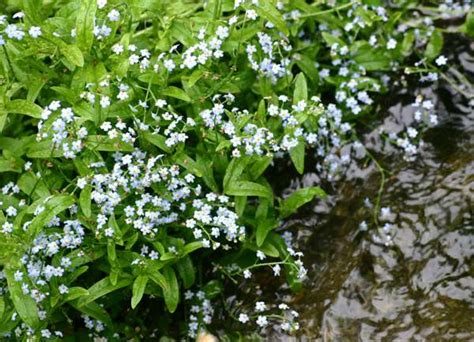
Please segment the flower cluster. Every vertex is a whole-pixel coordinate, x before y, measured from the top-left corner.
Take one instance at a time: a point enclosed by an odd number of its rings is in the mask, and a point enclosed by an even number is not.
[[[188,229],[196,239],[202,242],[204,247],[220,248],[221,244],[218,240],[222,237],[225,242],[236,242],[245,238],[245,228],[237,223],[238,216],[226,206],[232,205],[227,196],[219,196],[212,193],[204,195],[201,186],[195,182],[196,177],[190,173],[181,171],[178,165],[165,166],[162,162],[162,156],[150,157],[138,150],[128,154],[116,153],[114,157],[114,164],[111,172],[95,173],[92,177],[79,179],[78,184],[83,189],[88,183],[93,187],[91,197],[98,209],[95,233],[109,237],[114,237],[114,229],[108,223],[112,215],[118,216],[122,211],[125,216],[125,223],[140,231],[143,236],[153,238],[158,234],[161,227],[173,225],[182,229]],[[163,189],[159,195],[150,191],[154,189]]]
[[[283,303],[276,305],[269,305],[262,301],[256,301],[254,310],[252,314],[244,313],[239,313],[238,319],[241,323],[246,324],[253,322],[260,328],[265,328],[270,325],[277,325],[281,331],[291,333],[301,328],[296,320],[299,316],[298,312],[291,309],[287,304]]]
[[[423,96],[419,94],[412,106],[414,109],[412,124],[403,131],[397,134],[392,131],[389,135],[389,139],[404,151],[404,158],[409,161],[414,160],[418,152],[419,147],[423,146],[423,142],[420,138],[423,132],[429,128],[437,125],[439,121],[438,117],[434,110],[434,103],[430,100],[425,100]]]
[[[62,107],[61,102],[59,101],[53,101],[45,108],[41,114],[41,119],[38,124],[37,142],[48,139],[53,143],[53,148],[57,148],[61,151],[65,158],[72,159],[76,157],[83,149],[84,141],[88,135],[88,131],[85,127],[81,127],[79,117],[75,115],[74,110],[70,107]]]
[[[205,326],[211,324],[212,322],[214,311],[210,300],[206,297],[206,293],[201,290],[195,292],[188,290],[185,294],[185,298],[189,303],[190,307],[189,311],[188,324],[188,336],[191,338],[196,338],[200,332],[200,331],[204,330]]]

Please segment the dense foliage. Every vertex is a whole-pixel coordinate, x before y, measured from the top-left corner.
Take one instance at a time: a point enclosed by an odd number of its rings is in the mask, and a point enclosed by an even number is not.
[[[474,35],[474,18],[469,5],[405,0],[389,6],[382,0],[345,1],[263,0],[90,0],[72,1],[10,0],[1,5],[0,28],[0,249],[0,332],[6,339],[61,340],[67,336],[111,339],[195,336],[211,326],[215,307],[226,307],[227,317],[250,329],[274,328],[290,334],[298,329],[297,313],[284,303],[245,303],[242,298],[229,305],[221,295],[226,284],[239,283],[258,274],[287,282],[292,291],[299,291],[307,273],[292,234],[281,229],[284,220],[313,199],[326,196],[320,187],[301,188],[283,199],[268,178],[276,161],[289,161],[300,175],[309,168],[328,181],[338,178],[352,158],[378,163],[358,139],[356,125],[378,119],[374,107],[380,94],[407,77],[418,77],[421,82],[435,82],[442,77],[463,92],[462,81],[445,73],[450,64],[442,54],[444,36],[448,31]],[[382,132],[390,143],[400,148],[407,161],[416,157],[423,130],[438,123],[432,100],[414,94],[414,123],[401,132]],[[379,222],[380,196],[374,195],[374,221],[362,225],[380,231],[381,242],[390,244],[390,227]],[[448,27],[436,24],[448,18],[455,23]]]

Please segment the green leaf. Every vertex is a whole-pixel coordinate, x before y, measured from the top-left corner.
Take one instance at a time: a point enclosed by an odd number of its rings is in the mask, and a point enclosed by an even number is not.
[[[195,282],[195,275],[196,271],[193,265],[192,260],[189,256],[186,256],[178,261],[176,264],[176,268],[182,280],[183,280],[184,288],[190,288]]]
[[[179,302],[180,292],[177,279],[174,270],[170,267],[165,267],[162,271],[167,284],[168,284],[167,291],[163,288],[165,302],[169,311],[169,312],[173,313],[176,309]]]
[[[252,180],[255,180],[259,178],[265,171],[272,162],[274,158],[270,157],[262,156],[257,158],[252,160],[248,169],[248,172]]]
[[[113,265],[117,258],[116,253],[115,243],[112,239],[108,239],[107,244],[107,251],[108,259],[111,265]]]
[[[199,169],[205,184],[213,191],[215,192],[219,192],[219,189],[215,180],[214,175],[213,162],[209,159],[208,155],[198,154],[196,156],[196,163]]]
[[[237,196],[234,198],[236,214],[239,216],[242,216],[245,210],[248,198],[246,197],[248,196]]]
[[[221,281],[215,279],[210,281],[205,285],[203,289],[206,294],[206,298],[211,299],[215,298],[216,297],[224,291],[224,287]]]
[[[55,147],[52,141],[40,141],[42,142],[35,143],[28,147],[27,156],[29,158],[39,158],[41,159],[54,157],[58,157],[62,156],[62,152],[57,148],[53,148]]]
[[[105,323],[108,327],[108,328],[112,329],[113,325],[113,324],[112,320],[107,312],[98,304],[94,302],[91,302],[86,305],[80,306],[77,303],[77,301],[72,301],[68,303],[72,306],[77,310],[101,322]]]
[[[200,167],[196,162],[196,161],[187,155],[183,152],[182,152],[175,154],[175,162],[182,166],[198,177],[202,177],[203,175],[201,171]]]
[[[289,264],[294,262],[293,258],[289,254],[287,246],[283,239],[280,235],[273,232],[270,232],[265,243],[266,244],[271,244],[278,252],[281,259],[287,259],[287,263],[284,264],[286,278],[293,292],[297,292],[301,290],[302,286],[301,279],[298,278],[298,273],[294,266]]]
[[[295,78],[295,85],[293,99],[293,103],[296,104],[302,100],[307,101],[308,97],[307,81],[303,73],[299,73]]]
[[[80,287],[72,287],[68,289],[68,293],[64,295],[64,301],[67,302],[72,301],[81,297],[90,295],[89,294],[89,292],[87,289]]]
[[[330,47],[335,44],[339,45],[339,47],[343,47],[347,45],[346,44],[344,41],[337,37],[326,32],[322,32],[322,35],[324,40],[327,44]]]
[[[319,75],[318,70],[313,59],[307,56],[308,55],[296,54],[298,55],[294,58],[297,65],[312,82],[317,83],[319,80]],[[314,88],[313,91],[314,93]]]
[[[0,109],[0,132],[1,134],[6,124],[8,116],[8,112],[3,109]]]
[[[315,197],[324,198],[327,194],[319,187],[308,187],[295,190],[291,195],[285,199],[280,203],[280,213],[283,218],[287,217],[297,211],[299,207],[313,200]]]
[[[208,16],[215,19],[219,19],[221,15],[222,9],[222,0],[208,0],[205,9]]]
[[[49,190],[42,179],[38,179],[35,174],[31,172],[28,172],[23,174],[18,180],[17,184],[22,191],[29,196],[34,194],[40,198],[45,198],[43,197],[51,196]]]
[[[75,198],[70,195],[57,195],[49,198],[43,204],[45,208],[42,212],[33,219],[28,229],[30,232],[30,236],[35,237],[45,225],[49,223],[52,219],[52,218],[73,205],[75,202]]]
[[[290,35],[285,21],[280,13],[274,6],[271,1],[260,1],[258,5],[257,5],[255,9],[258,15],[266,19],[276,26],[276,28],[287,36]]]
[[[30,116],[34,118],[41,118],[42,108],[31,101],[20,99],[16,99],[18,100],[13,100],[8,103],[6,107],[6,110],[8,113],[21,114]]]
[[[37,307],[35,302],[30,295],[24,294],[21,286],[22,282],[16,281],[14,277],[15,270],[7,266],[4,270],[7,281],[10,297],[14,305],[17,312],[21,318],[26,324],[32,328],[36,328],[39,324],[39,316]]]
[[[474,37],[474,11],[470,11],[468,15],[466,16],[466,20],[464,26],[464,30],[467,35],[471,37]]]
[[[440,53],[443,47],[443,45],[444,41],[442,32],[438,29],[436,29],[433,31],[424,53],[425,57],[431,60],[432,59],[436,58]]]
[[[169,312],[173,313],[176,309],[179,301],[179,288],[177,279],[175,273],[171,267],[164,267],[162,273],[155,271],[148,274],[151,279],[162,288],[164,300]]]
[[[305,149],[305,143],[300,141],[296,147],[292,148],[289,152],[292,161],[298,173],[303,174],[304,172]]]
[[[223,181],[223,186],[224,190],[228,189],[233,182],[237,181],[242,174],[243,172],[246,168],[250,161],[250,157],[242,157],[240,158],[233,158],[229,164],[226,170]]]
[[[80,49],[75,45],[69,45],[65,44],[60,46],[60,51],[68,61],[74,65],[79,67],[83,67],[84,65],[84,57]]]
[[[107,136],[97,135],[91,135],[86,138],[85,143],[86,147],[92,150],[99,151],[107,151],[112,152],[117,151],[132,152],[134,149],[133,145],[126,143],[119,139],[111,139]]]
[[[0,173],[7,172],[12,172],[21,173],[22,171],[22,167],[23,163],[18,163],[17,159],[12,158],[6,159],[2,157],[0,157]]]
[[[174,87],[175,86],[170,86],[165,89],[161,91],[161,95],[163,95],[173,97],[182,100],[186,102],[191,102],[192,100],[186,92],[180,88]]]
[[[271,241],[267,240],[258,248],[258,249],[262,251],[265,255],[276,258],[281,257],[281,256],[277,248],[275,247]]]
[[[269,232],[273,230],[279,226],[279,222],[274,219],[270,218],[271,219],[267,219],[259,220],[258,223],[256,233],[256,242],[258,247],[262,246]]]
[[[229,195],[238,196],[256,196],[261,197],[272,198],[273,194],[271,190],[264,186],[260,184],[248,181],[235,181],[229,185],[225,193]]]
[[[144,132],[143,136],[147,141],[156,146],[162,150],[168,153],[172,150],[166,145],[165,140],[166,142],[166,137],[162,135],[158,134],[153,134],[149,132]]]
[[[116,237],[117,241],[119,244],[123,244],[123,233],[118,224],[117,223],[114,213],[109,217],[109,221],[108,223],[110,228],[112,228],[114,232],[114,237]]]
[[[138,305],[142,298],[149,278],[145,275],[139,275],[135,280],[133,284],[132,290],[132,294],[131,305],[132,309],[135,309],[137,305]]]
[[[76,38],[78,46],[83,52],[88,53],[92,45],[94,38],[93,32],[97,7],[97,0],[82,0],[81,7],[77,13],[76,26]]]
[[[200,241],[195,241],[190,243],[189,243],[184,246],[182,252],[181,256],[185,256],[193,252],[194,251],[203,247],[203,243]]]
[[[406,32],[404,36],[404,38],[401,45],[401,52],[403,56],[408,56],[412,54],[413,50],[413,45],[415,41],[415,35],[413,30],[409,30],[411,31]]]
[[[88,289],[89,295],[80,298],[78,302],[78,307],[83,307],[89,304],[97,299],[106,295],[107,294],[124,287],[128,286],[132,283],[133,279],[131,278],[121,278],[114,286],[110,281],[109,277],[107,277],[97,282]]]
[[[387,70],[390,68],[390,64],[391,58],[386,55],[384,51],[380,51],[374,50],[368,43],[359,49],[354,57],[354,61],[368,71],[372,71]]]
[[[79,203],[82,211],[86,217],[90,217],[91,215],[91,194],[92,188],[90,185],[86,185],[86,186],[81,192],[79,199]]]
[[[2,318],[5,312],[5,301],[3,297],[0,297],[0,319]]]

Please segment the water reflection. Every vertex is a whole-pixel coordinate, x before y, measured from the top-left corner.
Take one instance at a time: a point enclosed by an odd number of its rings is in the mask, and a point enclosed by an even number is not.
[[[473,319],[474,309],[474,109],[466,103],[455,105],[456,97],[441,89],[435,96],[439,96],[440,126],[429,133],[420,156],[413,162],[405,162],[398,151],[392,150],[379,139],[380,126],[366,134],[365,143],[374,151],[389,153],[383,164],[391,172],[382,197],[382,206],[392,210],[385,220],[393,225],[393,243],[389,248],[380,242],[379,234],[372,229],[361,231],[358,226],[361,221],[371,219],[370,209],[363,205],[366,197],[373,201],[379,185],[379,178],[375,169],[362,169],[356,165],[352,166],[341,188],[324,203],[318,203],[313,213],[292,222],[300,231],[300,244],[306,251],[306,264],[311,267],[309,285],[301,301],[295,298],[295,304],[301,313],[302,338],[310,340],[416,341],[433,340],[473,341],[474,337]],[[391,114],[381,126],[393,130],[402,129],[410,119],[410,105],[403,103],[404,95],[402,91],[398,97],[403,100],[389,109]],[[309,186],[311,177],[302,180]]]

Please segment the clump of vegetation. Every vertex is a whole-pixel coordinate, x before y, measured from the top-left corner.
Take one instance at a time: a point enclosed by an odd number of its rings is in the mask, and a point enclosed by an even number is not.
[[[379,97],[403,77],[418,77],[421,82],[449,81],[468,97],[464,79],[449,75],[450,62],[441,54],[446,32],[474,35],[474,18],[469,5],[408,0],[387,7],[383,1],[225,0],[145,0],[7,1],[0,19],[0,176],[0,334],[10,340],[62,340],[68,336],[115,340],[169,336],[194,338],[212,325],[215,307],[226,307],[227,317],[250,329],[277,329],[289,334],[298,330],[298,314],[285,303],[256,301],[252,306],[230,305],[220,296],[226,284],[243,282],[259,273],[285,283],[294,291],[299,291],[307,272],[292,234],[281,229],[283,221],[308,202],[326,195],[321,187],[304,187],[281,199],[268,179],[276,160],[291,162],[293,169],[302,175],[309,168],[328,181],[338,178],[353,158],[376,162],[357,136],[356,124],[377,119],[373,109]],[[387,140],[400,147],[408,161],[416,157],[423,131],[439,122],[432,102],[414,94],[413,125],[402,132],[385,132]],[[390,230],[379,222],[380,201],[375,198],[374,222],[362,224],[380,230],[386,243],[390,242]],[[436,25],[444,19],[457,19],[452,27]]]

